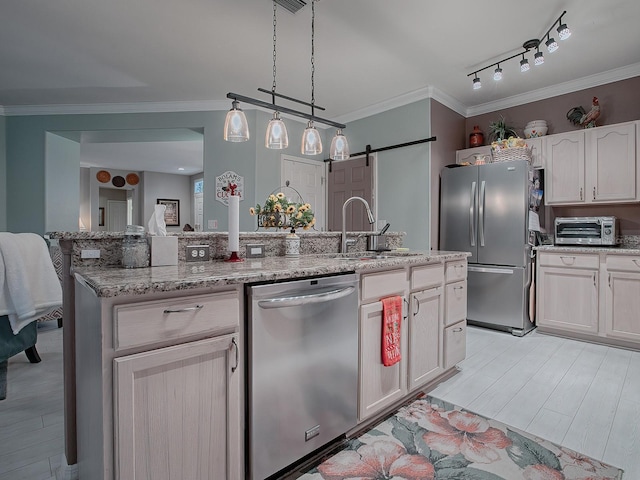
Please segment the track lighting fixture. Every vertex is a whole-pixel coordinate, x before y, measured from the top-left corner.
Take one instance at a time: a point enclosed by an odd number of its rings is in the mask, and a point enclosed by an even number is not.
[[[546,42],[544,42],[548,52],[553,53],[560,47],[553,37],[550,36],[551,30],[558,24],[557,32],[560,40],[566,40],[571,34],[571,32],[565,23],[562,22],[562,17],[568,12],[564,11],[542,37],[543,40],[537,39],[526,40],[522,45],[523,51],[476,70],[468,74],[468,77],[473,76],[473,90],[481,89],[481,81],[477,74],[481,72],[495,66],[493,78],[496,82],[503,78],[503,72],[500,64],[515,58],[522,57],[520,61],[520,70],[522,73],[526,72],[531,68],[528,60],[524,55],[535,48],[534,61],[535,66],[544,64],[544,56],[539,47],[542,42],[546,37]]]
[[[321,135],[315,127],[314,122],[336,127],[337,132],[332,141],[330,155],[331,160],[345,160],[349,158],[349,149],[347,140],[341,130],[347,127],[343,124],[315,116],[315,110],[324,110],[324,108],[315,104],[315,87],[314,80],[315,68],[314,57],[315,23],[315,4],[316,0],[312,0],[311,45],[311,103],[277,93],[276,88],[276,19],[276,1],[273,0],[273,84],[271,90],[259,88],[257,90],[271,95],[271,103],[229,92],[226,97],[232,99],[232,108],[228,113],[225,122],[224,139],[233,142],[245,141],[249,139],[249,131],[246,119],[243,112],[237,106],[239,102],[243,102],[273,111],[273,117],[269,122],[265,137],[265,147],[273,149],[283,149],[288,147],[288,136],[285,124],[280,117],[280,113],[292,115],[306,119],[308,123],[303,135],[301,149],[303,154],[310,155],[319,155],[322,151],[322,142]],[[307,106],[311,108],[311,114],[276,104],[276,97]]]

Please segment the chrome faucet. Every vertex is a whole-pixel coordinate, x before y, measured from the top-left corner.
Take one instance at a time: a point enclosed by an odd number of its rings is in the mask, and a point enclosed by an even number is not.
[[[369,223],[371,224],[375,223],[375,219],[367,201],[363,197],[354,196],[347,199],[344,203],[342,209],[342,226],[341,249],[341,253],[347,253],[349,245],[353,245],[356,243],[356,239],[352,239],[348,240],[346,233],[346,208],[348,204],[355,200],[359,200],[364,204],[367,214]]]

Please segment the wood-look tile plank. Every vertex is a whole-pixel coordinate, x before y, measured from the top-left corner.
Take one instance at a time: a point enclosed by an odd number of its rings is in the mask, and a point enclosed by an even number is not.
[[[60,453],[64,451],[64,445],[63,438],[61,437],[43,442],[33,444],[20,450],[7,454],[0,455],[0,475],[4,475],[8,473],[41,461],[46,460],[47,466],[49,466],[49,457]]]
[[[548,440],[557,444],[561,444],[564,437],[573,419],[573,416],[566,415],[544,408],[542,408],[528,425],[526,431],[541,438]]]
[[[0,480],[49,480],[52,476],[52,471],[51,473],[49,462],[46,460],[40,460],[4,473],[0,475]]]
[[[624,479],[640,479],[640,423],[638,420],[640,417],[640,403],[633,401],[625,400],[621,400],[618,405],[603,457],[603,461],[612,465],[619,466],[625,466],[625,474]]]

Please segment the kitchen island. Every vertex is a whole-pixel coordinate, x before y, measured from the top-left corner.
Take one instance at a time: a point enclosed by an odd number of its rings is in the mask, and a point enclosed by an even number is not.
[[[94,267],[75,267],[77,417],[79,478],[105,479],[170,478],[170,472],[180,472],[180,478],[245,478],[244,468],[245,342],[245,289],[247,285],[355,272],[359,280],[359,430],[411,396],[455,372],[455,364],[464,358],[466,323],[466,252],[410,252],[302,255],[296,258],[267,257],[236,263],[213,261],[191,263],[181,262],[176,266],[133,269]],[[383,367],[379,360],[382,313],[381,297],[400,294],[407,302],[402,325],[402,361],[391,367]]]

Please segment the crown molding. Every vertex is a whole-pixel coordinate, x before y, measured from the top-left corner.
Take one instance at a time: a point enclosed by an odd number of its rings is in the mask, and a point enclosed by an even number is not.
[[[39,105],[7,106],[3,107],[6,116],[51,115],[92,114],[111,114],[175,112],[198,111],[227,110],[231,107],[229,100],[219,101],[196,101],[174,102],[152,102],[130,103],[99,104],[81,105]]]
[[[429,98],[430,92],[430,87],[425,87],[420,89],[397,96],[352,112],[341,116],[335,117],[334,121],[341,123],[348,124],[349,122],[364,118],[374,115],[424,99]]]
[[[429,87],[430,91],[430,97],[445,106],[462,116],[466,116],[467,114],[468,107],[456,99],[444,92],[440,90],[435,87]]]
[[[602,85],[635,77],[640,75],[640,63],[636,63],[631,65],[558,84],[545,88],[487,103],[467,108],[465,116],[470,117],[492,112],[554,97]]]

